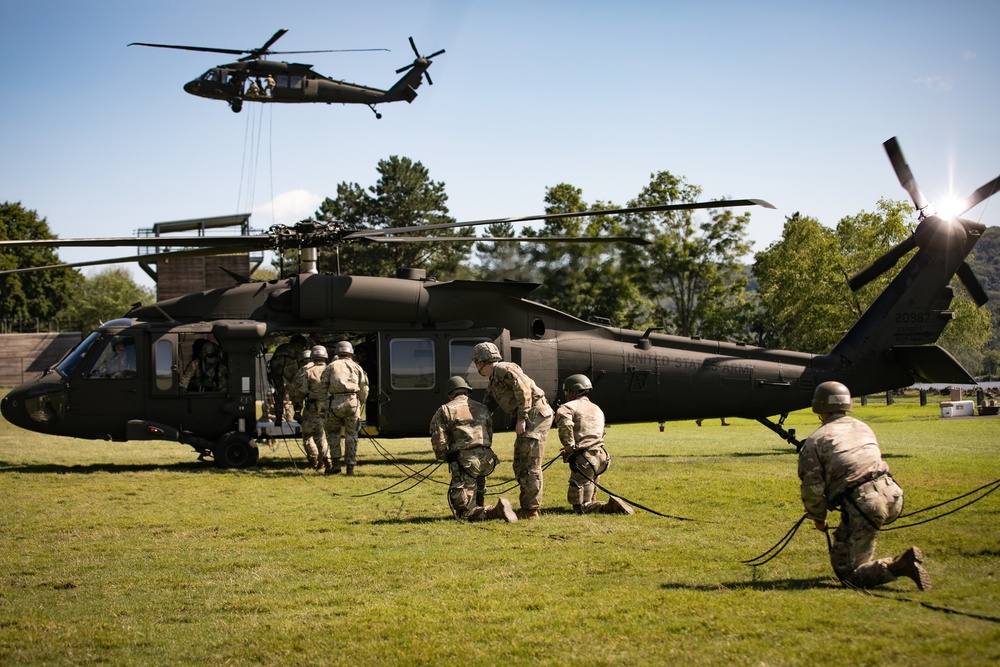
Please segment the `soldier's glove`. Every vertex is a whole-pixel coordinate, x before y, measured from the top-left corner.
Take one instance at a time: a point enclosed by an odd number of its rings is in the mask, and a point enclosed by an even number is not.
[[[576,450],[569,446],[565,446],[560,450],[560,454],[564,462],[569,463],[571,459],[576,452]]]
[[[296,413],[293,413],[293,420],[297,422],[301,423],[302,419],[302,415],[298,412],[294,412]]]
[[[450,463],[458,461],[459,455],[458,451],[450,451],[445,455],[445,460]]]

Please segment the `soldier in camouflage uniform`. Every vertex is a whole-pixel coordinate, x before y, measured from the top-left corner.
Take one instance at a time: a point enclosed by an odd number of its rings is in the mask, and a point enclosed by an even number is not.
[[[340,444],[340,431],[344,430],[345,449],[344,454],[347,476],[353,476],[355,468],[361,410],[367,400],[368,392],[368,382],[367,373],[353,359],[353,345],[347,341],[342,341],[337,344],[337,355],[324,372],[322,381],[329,395],[329,411],[327,417],[326,432],[329,438],[333,457],[339,472]]]
[[[499,406],[515,418],[515,434],[513,469],[520,487],[518,518],[537,519],[542,501],[543,481],[542,462],[546,440],[553,418],[553,412],[546,400],[544,392],[514,362],[504,362],[496,345],[490,342],[478,343],[472,350],[472,359],[481,375],[490,378],[486,395],[488,407]]]
[[[291,396],[293,401],[303,401],[301,424],[301,430],[303,441],[310,464],[318,471],[322,466],[327,474],[335,474],[340,472],[339,461],[335,465],[330,455],[325,428],[325,422],[327,414],[328,396],[325,385],[322,381],[323,374],[326,369],[327,351],[324,346],[318,345],[311,349],[310,363],[300,369],[291,385]]]
[[[205,338],[199,338],[192,344],[192,357],[181,377],[181,388],[188,392],[218,392],[228,390],[228,372],[225,357],[218,345]]]
[[[287,420],[292,417],[294,410],[287,395],[286,387],[292,384],[301,366],[299,362],[302,352],[307,349],[305,336],[296,333],[289,341],[277,347],[268,362],[268,375],[272,386],[275,390],[275,405],[280,407],[274,422],[276,426],[280,426],[283,418]]]
[[[828,530],[826,518],[829,509],[840,509],[841,521],[834,534],[830,554],[831,564],[840,581],[851,587],[869,588],[893,581],[902,576],[911,578],[921,591],[929,589],[932,582],[922,565],[923,555],[919,547],[912,547],[897,558],[872,559],[879,529],[897,519],[903,509],[903,492],[889,473],[887,464],[882,459],[875,435],[866,424],[847,415],[853,408],[849,389],[840,382],[825,382],[816,387],[812,404],[812,411],[818,414],[823,425],[809,436],[800,450],[798,464],[802,499],[808,518],[812,519],[817,529],[824,532]]]
[[[611,514],[634,514],[634,510],[619,498],[611,495],[607,502],[594,500],[600,475],[606,471],[610,463],[610,457],[604,448],[605,418],[603,411],[586,396],[592,388],[592,383],[586,375],[578,374],[568,377],[563,385],[567,401],[556,410],[555,421],[562,447],[561,454],[563,461],[569,464],[571,471],[568,487],[567,499],[577,514],[597,512]]]
[[[483,508],[487,476],[495,469],[498,459],[491,449],[492,431],[492,416],[488,409],[482,404],[469,398],[470,387],[464,378],[455,376],[449,379],[447,396],[449,401],[437,410],[430,424],[431,444],[437,459],[448,461],[451,478],[448,494],[449,504],[456,518],[474,521],[493,519],[515,522],[517,517],[509,501],[501,497],[493,507]]]

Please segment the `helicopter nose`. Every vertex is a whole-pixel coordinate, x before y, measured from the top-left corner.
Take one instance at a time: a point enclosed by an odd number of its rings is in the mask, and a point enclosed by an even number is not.
[[[16,387],[0,400],[0,413],[10,423],[27,430],[46,432],[51,431],[62,421],[67,403],[66,386],[60,381],[52,381],[42,376]]]
[[[24,391],[17,388],[12,390],[0,400],[0,413],[10,423],[21,428],[25,428],[28,421],[28,415],[24,405]]]

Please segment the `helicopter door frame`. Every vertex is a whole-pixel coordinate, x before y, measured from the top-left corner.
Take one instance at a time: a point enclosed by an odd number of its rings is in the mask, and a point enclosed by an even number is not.
[[[478,342],[493,341],[504,351],[509,351],[509,331],[493,329],[379,331],[377,340],[378,358],[379,412],[378,421],[380,434],[426,436],[432,415],[446,400],[445,389],[451,375],[463,375],[474,387],[474,396],[481,400],[485,391],[486,379],[478,375],[471,364],[471,349]],[[456,347],[461,350],[460,355],[468,354],[468,360],[457,359],[455,355]]]
[[[68,417],[81,423],[81,433],[87,433],[84,437],[107,438],[117,441],[126,441],[125,423],[130,419],[145,414],[146,398],[142,383],[148,370],[146,364],[148,357],[144,351],[149,341],[143,329],[127,328],[106,331],[89,349],[86,358],[68,384],[68,398],[67,409]],[[115,343],[124,338],[131,339],[132,349],[128,356],[128,371],[111,373],[107,371],[113,353],[109,353]],[[123,419],[111,418],[121,415]]]

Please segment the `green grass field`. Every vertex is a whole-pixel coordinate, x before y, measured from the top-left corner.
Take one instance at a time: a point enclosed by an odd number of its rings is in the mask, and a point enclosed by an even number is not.
[[[769,665],[995,665],[1000,659],[1000,492],[936,522],[882,534],[876,556],[896,555],[912,543],[923,547],[935,588],[921,594],[908,579],[877,589],[877,597],[842,588],[831,574],[823,535],[804,526],[784,552],[760,569],[738,563],[770,548],[801,515],[794,450],[759,424],[736,419],[728,429],[711,419],[698,428],[694,422],[612,426],[606,442],[614,460],[602,485],[658,511],[700,521],[675,521],[637,510],[636,516],[573,515],[566,501],[567,467],[559,461],[547,469],[544,514],[537,522],[458,524],[447,512],[443,468],[429,481],[363,497],[403,479],[402,465],[419,470],[433,459],[427,439],[381,441],[397,462],[387,462],[369,441],[360,445],[359,476],[327,478],[305,471],[299,448],[262,449],[260,468],[226,472],[196,461],[192,449],[172,443],[112,443],[54,438],[18,430],[0,419],[0,665],[67,664],[571,665],[724,664]],[[875,429],[893,473],[906,491],[908,511],[950,499],[1000,477],[1000,418],[940,419],[937,404],[921,407],[911,399],[889,406],[874,402],[855,413]],[[504,461],[490,481],[509,489],[512,434],[499,434],[495,449]],[[818,424],[812,414],[800,411],[787,419],[803,438]],[[557,435],[551,432],[547,458],[555,457]]]

